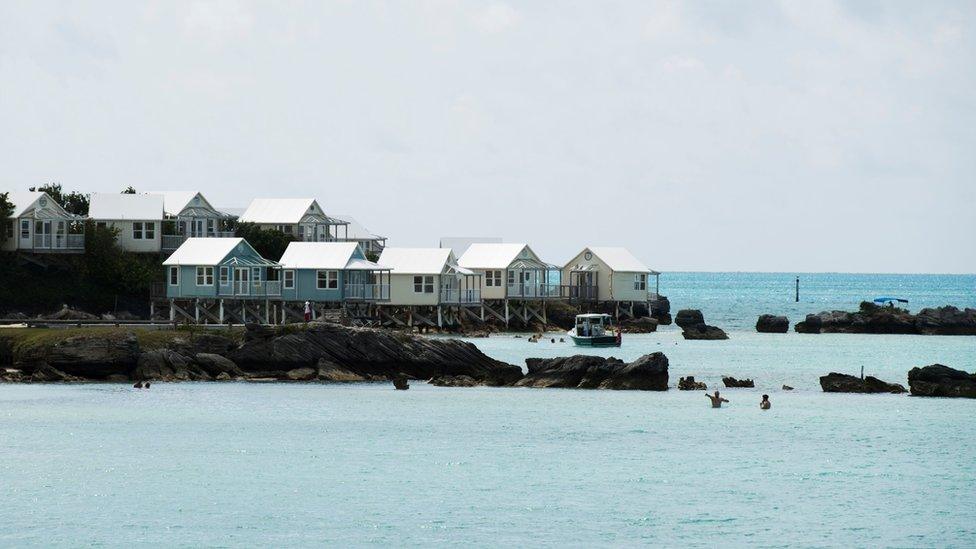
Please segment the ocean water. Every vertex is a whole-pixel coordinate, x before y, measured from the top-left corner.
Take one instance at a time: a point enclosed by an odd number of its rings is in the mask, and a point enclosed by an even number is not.
[[[976,337],[767,334],[752,333],[753,312],[737,313],[737,305],[713,297],[695,304],[730,329],[728,341],[684,341],[673,325],[653,334],[625,336],[621,349],[580,350],[558,340],[535,343],[508,334],[472,341],[490,355],[516,364],[528,357],[590,352],[628,359],[659,350],[669,355],[672,386],[679,376],[694,375],[714,389],[725,374],[756,379],[756,389],[722,389],[730,404],[714,411],[699,391],[627,392],[491,388],[437,388],[415,381],[409,391],[394,391],[388,384],[155,384],[147,392],[120,385],[0,385],[0,546],[247,546],[706,546],[976,547],[976,404],[975,400],[914,398],[906,395],[842,395],[821,393],[816,378],[830,371],[867,374],[903,384],[909,368],[937,362],[976,372]],[[912,283],[912,305],[957,290],[961,297],[945,301],[964,305],[966,280],[924,290],[936,277]],[[721,296],[730,283],[722,275],[701,276],[687,296]],[[761,393],[771,395],[772,411],[757,408]],[[742,304],[765,300],[769,286],[763,287]],[[832,295],[859,296],[848,284]],[[756,307],[771,313],[775,298]],[[681,293],[674,285],[669,291],[674,302]]]

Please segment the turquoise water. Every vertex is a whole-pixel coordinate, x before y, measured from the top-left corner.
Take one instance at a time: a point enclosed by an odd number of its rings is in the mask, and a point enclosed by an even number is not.
[[[621,349],[584,350],[628,359],[660,349],[669,356],[672,382],[689,374],[715,387],[723,374],[754,378],[758,388],[722,390],[731,403],[714,411],[700,392],[669,391],[662,393],[480,388],[436,388],[416,381],[408,392],[396,392],[387,384],[156,384],[147,392],[120,385],[0,385],[0,546],[361,546],[365,545],[582,546],[822,546],[973,547],[976,543],[976,401],[914,398],[903,395],[838,395],[821,393],[816,378],[830,371],[868,374],[904,384],[908,368],[938,362],[976,372],[976,337],[758,334],[743,329],[730,328],[731,340],[685,342],[673,326],[654,334],[626,336]],[[558,356],[581,351],[564,343],[536,343],[508,335],[473,341],[490,355],[518,364],[528,356]],[[698,281],[703,295],[721,295],[727,283],[718,275]],[[705,312],[716,317],[736,307],[715,297]],[[763,392],[770,394],[774,409],[760,412],[757,402]]]

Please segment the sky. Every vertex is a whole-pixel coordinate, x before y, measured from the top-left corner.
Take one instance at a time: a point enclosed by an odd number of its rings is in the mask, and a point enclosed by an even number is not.
[[[562,265],[586,245],[620,245],[658,270],[976,273],[976,3],[927,1],[565,2],[344,1],[340,2],[60,2],[0,1],[0,191],[56,182],[71,190],[114,193],[131,184],[136,189],[201,190],[214,205],[244,207],[252,197],[315,197],[327,212],[351,215],[395,246],[436,246],[442,236],[495,236],[528,244],[547,261]]]

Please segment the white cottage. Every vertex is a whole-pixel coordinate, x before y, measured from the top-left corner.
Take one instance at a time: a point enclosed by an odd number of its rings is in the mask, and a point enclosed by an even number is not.
[[[538,299],[559,296],[558,270],[541,261],[532,249],[524,243],[472,243],[458,260],[460,266],[482,275],[482,298],[487,299]]]
[[[259,198],[253,200],[245,211],[238,217],[241,223],[253,223],[264,229],[277,230],[293,236],[300,241],[312,242],[343,241],[347,240],[348,224],[349,223],[327,216],[314,198]]]
[[[333,215],[332,217],[339,221],[347,223],[346,232],[346,240],[358,243],[366,254],[379,254],[384,251],[386,245],[387,237],[381,236],[371,232],[351,216],[345,215]]]
[[[473,271],[459,266],[453,252],[446,248],[401,248],[389,247],[384,250],[378,261],[391,269],[390,305],[427,306],[450,305],[473,305],[481,303],[481,276]]]
[[[98,226],[118,229],[117,243],[122,249],[133,252],[156,253],[161,251],[162,224],[164,217],[164,199],[162,195],[148,194],[100,193],[91,193],[89,216]]]
[[[71,214],[44,192],[24,191],[10,191],[7,199],[15,206],[10,217],[0,229],[6,233],[0,250],[7,251],[17,250],[38,253],[81,253],[85,250],[84,217]]]
[[[623,247],[603,247],[591,246],[583,249],[562,268],[562,280],[568,284],[569,298],[573,300],[608,302],[647,302],[656,298],[658,289],[657,280],[659,273],[649,268]],[[649,279],[655,277],[653,285]]]
[[[161,247],[163,251],[175,250],[188,238],[194,237],[201,238],[215,237],[224,238],[234,237],[234,232],[227,230],[226,223],[234,217],[215,209],[206,198],[199,191],[147,191],[146,194],[162,196],[165,220],[161,240]]]

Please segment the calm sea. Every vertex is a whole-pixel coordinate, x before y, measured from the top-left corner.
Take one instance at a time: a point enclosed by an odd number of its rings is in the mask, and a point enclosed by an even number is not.
[[[482,546],[824,546],[973,547],[976,541],[976,401],[914,398],[902,395],[837,395],[820,393],[817,377],[830,371],[864,372],[903,384],[909,367],[937,362],[976,372],[976,337],[755,334],[750,330],[759,311],[792,314],[792,275],[676,274],[661,282],[676,307],[701,307],[709,321],[730,329],[730,341],[686,343],[672,325],[654,334],[627,336],[621,349],[589,351],[630,359],[659,349],[669,355],[672,380],[691,374],[715,388],[723,374],[755,378],[757,388],[722,391],[731,402],[720,410],[711,410],[701,392],[654,393],[519,389],[447,389],[416,383],[401,393],[384,384],[339,385],[155,384],[149,392],[118,385],[0,385],[0,546],[411,546],[444,544]],[[832,291],[801,274],[801,312],[850,307],[863,298],[885,293],[909,298],[911,308],[948,303],[973,306],[973,277],[924,277],[817,275],[843,281]],[[556,340],[533,344],[510,335],[474,340],[488,354],[517,364],[529,356],[558,356],[580,351]],[[763,392],[770,394],[774,409],[760,412],[757,401]]]

